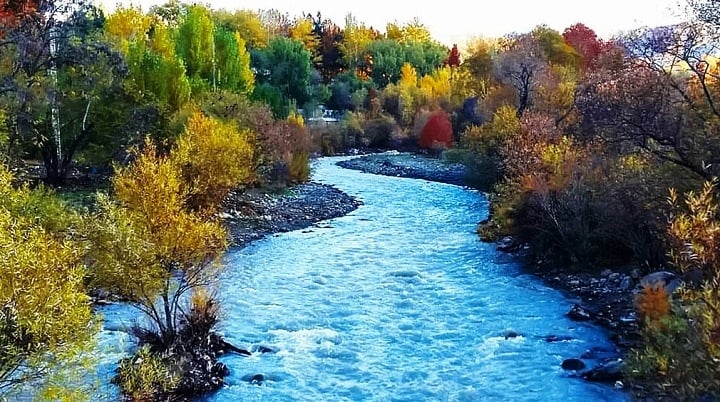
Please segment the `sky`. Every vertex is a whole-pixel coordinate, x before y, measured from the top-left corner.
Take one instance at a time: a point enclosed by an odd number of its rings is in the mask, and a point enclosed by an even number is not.
[[[426,1],[370,0],[358,1],[324,0],[305,1],[299,0],[206,0],[201,2],[215,9],[274,9],[289,13],[291,17],[301,14],[322,12],[323,18],[329,18],[342,27],[349,12],[359,20],[383,32],[387,23],[396,21],[402,24],[416,17],[428,27],[434,38],[449,46],[454,43],[461,45],[471,36],[497,37],[512,32],[525,33],[541,23],[561,32],[567,27],[577,22],[581,22],[593,29],[598,35],[606,39],[619,32],[643,26],[667,25],[681,20],[679,3],[684,0],[608,0],[600,1],[574,0],[494,0],[490,1],[454,0]],[[109,12],[118,4],[141,4],[144,9],[156,4],[162,4],[167,0],[137,0],[120,2],[112,0],[96,0]]]

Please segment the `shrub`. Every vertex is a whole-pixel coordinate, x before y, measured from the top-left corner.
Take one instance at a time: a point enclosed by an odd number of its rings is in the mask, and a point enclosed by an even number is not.
[[[168,394],[174,390],[179,381],[178,375],[170,371],[168,363],[164,358],[151,352],[149,346],[142,346],[134,356],[127,358],[121,360],[117,369],[117,375],[112,381],[121,388],[123,394],[128,396],[134,401],[152,401],[166,399]]]
[[[13,175],[0,164],[0,392],[32,382],[34,386],[44,386],[53,372],[61,372],[64,365],[71,366],[91,338],[94,331],[90,301],[85,292],[84,280],[87,273],[82,254],[83,246],[77,239],[78,217],[51,193],[41,189],[30,190],[27,186],[13,187]]]
[[[361,122],[362,128],[362,133],[360,137],[360,142],[368,148],[383,149],[388,147],[390,139],[398,127],[394,119],[387,115],[382,114],[377,117],[368,119]]]
[[[252,134],[247,130],[239,130],[236,124],[222,122],[196,111],[188,120],[185,131],[178,140],[172,151],[170,161],[179,167],[185,184],[189,186],[188,193],[190,197],[189,204],[192,209],[206,213],[212,213],[229,191],[241,184],[249,183],[254,179],[253,164],[253,150],[251,146]]]
[[[300,183],[309,181],[310,173],[309,158],[307,153],[299,153],[293,153],[291,161],[289,167],[288,176],[291,182],[296,183]]]
[[[443,112],[435,112],[429,119],[423,128],[420,135],[419,142],[420,146],[427,149],[444,149],[452,147],[453,136],[452,131],[452,125],[447,114]]]
[[[718,256],[718,233],[720,229],[715,181],[706,183],[699,192],[687,192],[682,203],[676,191],[671,191],[669,202],[673,210],[668,230],[671,263],[684,272],[698,271],[703,273],[707,281],[699,287],[690,287],[679,292],[680,298],[672,301],[670,305],[670,313],[663,315],[667,308],[659,295],[644,295],[637,307],[645,319],[642,329],[643,347],[632,352],[631,373],[635,378],[652,382],[673,397],[681,400],[716,399],[720,396],[720,367],[717,363],[720,359],[720,292],[718,278],[720,270]]]
[[[662,318],[667,316],[670,312],[670,303],[669,296],[662,283],[657,283],[655,284],[648,284],[644,286],[636,297],[635,301],[636,307],[642,319],[652,322],[657,322]]]

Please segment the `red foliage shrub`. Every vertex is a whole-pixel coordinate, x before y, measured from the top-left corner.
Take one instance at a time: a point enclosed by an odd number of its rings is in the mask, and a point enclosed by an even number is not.
[[[421,132],[419,140],[420,147],[427,148],[451,148],[453,140],[452,125],[447,114],[443,112],[437,112],[430,117]]]

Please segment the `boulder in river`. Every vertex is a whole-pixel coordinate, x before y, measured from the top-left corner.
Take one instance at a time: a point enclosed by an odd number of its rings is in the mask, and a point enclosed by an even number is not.
[[[676,279],[676,275],[670,272],[664,271],[657,271],[649,274],[643,277],[639,282],[639,286],[641,287],[659,284],[666,285],[675,279]]]
[[[571,358],[569,359],[565,359],[562,363],[561,365],[562,369],[567,370],[572,370],[576,371],[584,369],[586,365],[582,360],[575,358]]]
[[[517,332],[512,330],[509,330],[504,333],[504,337],[506,340],[511,338],[515,338],[521,335]]]

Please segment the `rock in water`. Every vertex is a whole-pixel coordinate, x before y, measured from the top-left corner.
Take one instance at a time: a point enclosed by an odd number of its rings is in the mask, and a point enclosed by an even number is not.
[[[575,370],[575,371],[584,369],[586,367],[585,363],[581,360],[576,358],[569,358],[571,359],[566,359],[562,362],[561,367],[565,370]]]

